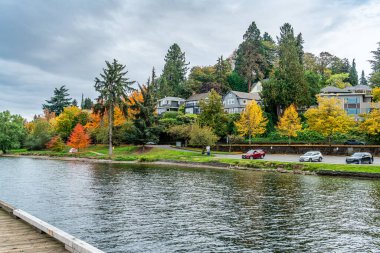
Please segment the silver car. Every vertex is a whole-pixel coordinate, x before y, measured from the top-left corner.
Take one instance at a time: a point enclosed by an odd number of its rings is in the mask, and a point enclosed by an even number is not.
[[[302,162],[321,162],[323,159],[323,157],[320,151],[308,151],[310,152],[306,152],[304,155],[300,156],[299,161]]]

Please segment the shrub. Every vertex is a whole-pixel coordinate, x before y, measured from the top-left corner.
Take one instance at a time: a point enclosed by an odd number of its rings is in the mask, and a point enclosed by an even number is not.
[[[66,147],[61,137],[59,136],[55,136],[46,144],[46,148],[53,151],[57,152],[61,152],[65,150]]]
[[[296,140],[299,141],[310,143],[317,143],[324,142],[325,138],[323,135],[315,131],[307,129],[305,129],[297,132],[298,136],[297,136]]]

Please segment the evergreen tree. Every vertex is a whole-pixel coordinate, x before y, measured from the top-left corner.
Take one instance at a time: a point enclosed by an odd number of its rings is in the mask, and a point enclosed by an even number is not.
[[[372,72],[370,75],[370,82],[372,86],[375,86],[380,87],[380,41],[378,44],[379,46],[376,51],[371,51],[371,52],[373,55],[373,59],[369,61],[371,64]]]
[[[78,103],[76,99],[75,98],[72,102],[72,106],[74,106],[78,107]]]
[[[267,108],[271,108],[272,113],[275,106],[276,115],[280,116],[281,110],[282,109],[294,103],[296,107],[310,105],[312,101],[309,88],[304,75],[303,65],[299,57],[303,55],[302,48],[300,44],[301,40],[301,36],[295,37],[292,26],[287,23],[280,28],[281,32],[278,41],[278,46],[279,62],[278,67],[268,82],[264,82],[263,85],[262,97]]]
[[[247,86],[245,81],[244,78],[239,75],[236,71],[232,71],[230,75],[227,78],[228,83],[231,89],[232,90],[236,91],[240,91],[245,92]]]
[[[69,98],[68,88],[67,90],[64,85],[59,88],[55,88],[53,98],[52,96],[50,100],[46,100],[47,104],[43,104],[42,107],[45,111],[45,109],[49,110],[49,112],[54,112],[57,116],[62,112],[64,108],[71,105],[71,98]]]
[[[91,99],[89,98],[85,98],[82,106],[82,109],[89,110],[91,110],[93,106],[93,103]]]
[[[158,124],[158,119],[156,114],[157,94],[153,91],[156,89],[155,76],[154,71],[153,70],[151,79],[149,79],[146,86],[142,86],[138,84],[142,97],[142,101],[137,99],[134,96],[131,108],[137,112],[134,116],[133,125],[132,131],[128,132],[128,139],[135,144],[139,144],[142,145],[144,151],[144,147],[147,142],[158,142],[158,137],[160,132],[160,128]]]
[[[115,58],[112,63],[106,61],[107,68],[103,69],[103,73],[100,74],[100,78],[95,78],[95,88],[100,94],[97,101],[96,111],[100,112],[103,117],[106,111],[109,117],[108,122],[109,156],[112,156],[112,152],[113,150],[112,145],[113,131],[114,123],[113,118],[115,107],[117,106],[121,109],[123,113],[127,114],[128,101],[128,97],[127,93],[132,90],[131,86],[134,82],[125,77],[128,71],[124,70],[125,69],[125,65],[120,64]]]
[[[353,59],[351,68],[350,69],[349,76],[349,80],[350,84],[354,86],[358,85],[358,72],[357,74],[355,59]]]
[[[268,62],[265,58],[265,50],[262,42],[263,40],[260,35],[260,31],[256,25],[253,21],[243,37],[244,41],[239,45],[237,52],[237,56],[235,64],[235,70],[242,76],[246,79],[248,86],[247,84],[246,92],[251,90],[252,83],[256,80],[265,78],[266,69],[270,66]]]
[[[162,75],[161,74],[159,92],[159,97],[172,96],[177,96],[181,97],[181,96],[185,95],[186,91],[185,85],[186,75],[188,68],[189,63],[186,63],[185,54],[178,45],[179,44],[174,43],[169,49],[165,57],[165,63]]]
[[[363,69],[361,73],[360,82],[359,81],[360,85],[368,85],[368,82],[365,76],[364,70]]]
[[[222,56],[218,58],[217,63],[214,67],[215,67],[216,82],[219,84],[222,91],[224,93],[231,89],[228,82],[228,77],[231,73],[231,66],[229,62],[223,59],[223,56]]]

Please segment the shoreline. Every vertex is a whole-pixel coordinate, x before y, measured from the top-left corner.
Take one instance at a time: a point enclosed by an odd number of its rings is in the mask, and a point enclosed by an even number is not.
[[[177,166],[187,168],[200,168],[237,170],[256,171],[280,173],[286,173],[307,175],[326,176],[352,177],[359,178],[380,179],[380,173],[355,172],[353,171],[321,170],[311,171],[298,168],[296,163],[287,163],[295,165],[290,169],[286,169],[280,164],[277,166],[264,168],[263,166],[257,166],[253,167],[234,165],[223,162],[197,162],[187,161],[165,160],[161,160],[149,162],[136,160],[134,161],[120,161],[108,159],[89,158],[73,157],[65,157],[42,155],[30,155],[8,154],[2,154],[0,157],[21,158],[26,158],[46,160],[52,160],[69,161],[91,163],[116,164],[150,165],[166,166]]]

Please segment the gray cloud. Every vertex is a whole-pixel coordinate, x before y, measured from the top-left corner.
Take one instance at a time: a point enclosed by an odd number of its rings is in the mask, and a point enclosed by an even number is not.
[[[256,21],[260,29],[269,32],[274,38],[279,32],[279,27],[285,22],[290,22],[294,27],[296,32],[302,32],[305,40],[305,50],[314,53],[328,51],[341,57],[356,58],[358,70],[364,69],[369,73],[369,65],[367,61],[371,56],[370,51],[376,49],[376,43],[380,38],[376,36],[380,21],[380,2],[374,1],[310,1],[292,0],[288,1],[270,0],[249,1],[247,0],[233,1],[200,0],[196,1],[174,0],[163,0],[155,1],[141,0],[117,1],[101,0],[65,1],[21,0],[17,1],[3,0],[0,5],[0,110],[8,109],[29,118],[33,115],[41,112],[41,104],[50,97],[54,88],[64,84],[69,88],[72,96],[78,99],[82,92],[86,95],[95,98],[96,94],[93,88],[93,80],[101,72],[105,60],[118,59],[128,67],[130,79],[145,82],[153,65],[160,72],[164,63],[163,59],[169,46],[176,41],[186,53],[187,59],[193,65],[213,65],[219,55],[228,56],[238,46],[246,29],[252,21]]]

